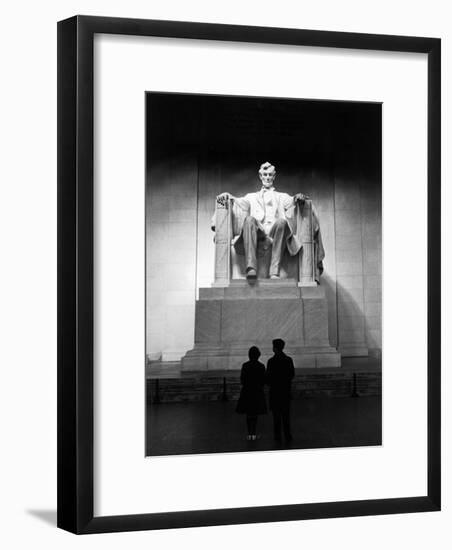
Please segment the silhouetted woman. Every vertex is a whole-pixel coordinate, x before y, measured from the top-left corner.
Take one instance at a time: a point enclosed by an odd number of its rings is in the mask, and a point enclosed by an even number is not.
[[[250,360],[242,365],[241,374],[241,381],[242,387],[236,410],[240,414],[246,414],[247,426],[248,433],[247,440],[256,440],[257,416],[263,414],[267,414],[267,409],[264,388],[266,378],[265,375],[265,366],[258,361],[261,354],[259,349],[253,345],[249,350],[248,354]]]

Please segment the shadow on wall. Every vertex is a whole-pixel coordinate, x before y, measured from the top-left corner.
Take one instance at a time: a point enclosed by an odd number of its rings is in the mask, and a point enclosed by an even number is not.
[[[337,281],[336,286],[337,316],[337,333],[336,331],[337,348],[343,357],[361,357],[369,356],[375,358],[381,359],[381,302],[378,306],[378,312],[373,311],[375,304],[370,304],[365,301],[365,293],[364,288],[347,289]],[[327,277],[324,282],[331,284]],[[369,313],[378,313],[370,316]],[[327,292],[333,292],[330,288]]]
[[[324,271],[320,279],[320,286],[324,288],[328,306],[328,319],[329,339],[331,347],[337,348],[338,344],[338,331],[337,314],[336,291],[336,281]]]

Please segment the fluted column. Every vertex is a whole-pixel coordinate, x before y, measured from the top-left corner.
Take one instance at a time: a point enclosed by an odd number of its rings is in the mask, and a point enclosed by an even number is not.
[[[302,221],[301,242],[302,248],[299,254],[299,286],[316,286],[317,284],[315,280],[315,272],[314,241],[314,234],[313,221],[312,204],[312,200],[305,200],[300,213]]]
[[[224,287],[229,286],[230,281],[231,269],[230,261],[232,232],[231,227],[231,212],[232,204],[229,199],[222,197],[217,197],[216,205],[215,226],[215,279],[213,287]]]

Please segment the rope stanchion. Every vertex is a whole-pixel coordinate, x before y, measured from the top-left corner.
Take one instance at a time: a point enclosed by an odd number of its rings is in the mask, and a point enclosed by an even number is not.
[[[160,404],[160,394],[159,379],[155,379],[155,391],[153,399],[153,403],[156,404]]]
[[[227,390],[226,377],[223,377],[223,389],[221,397],[221,401],[228,401]]]
[[[353,387],[351,395],[352,398],[356,398],[360,396],[359,395],[357,391],[357,377],[356,373],[353,373]]]

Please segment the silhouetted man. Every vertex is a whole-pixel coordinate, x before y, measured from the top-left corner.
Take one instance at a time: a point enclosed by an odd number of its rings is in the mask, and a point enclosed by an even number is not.
[[[283,351],[285,343],[282,339],[274,339],[273,346],[274,356],[267,361],[266,382],[270,387],[269,400],[270,408],[273,414],[274,428],[274,437],[276,441],[281,441],[281,424],[282,424],[284,435],[286,442],[290,442],[292,438],[290,426],[290,404],[291,382],[294,377],[294,367],[292,358],[286,355]]]

